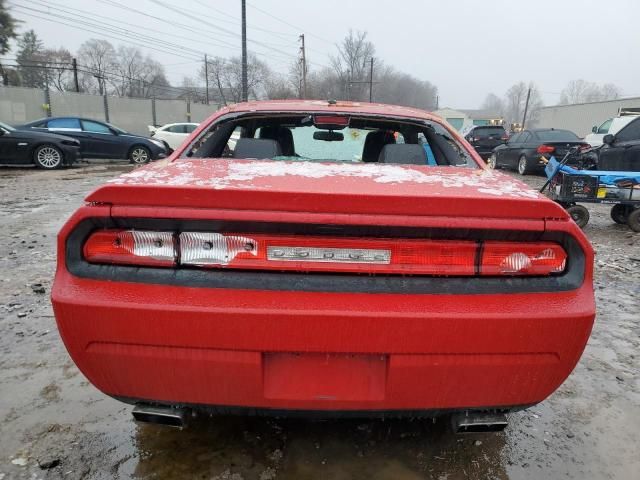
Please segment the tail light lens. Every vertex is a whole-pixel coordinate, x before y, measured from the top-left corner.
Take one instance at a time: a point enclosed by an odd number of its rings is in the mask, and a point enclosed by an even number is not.
[[[173,232],[158,232],[127,230],[104,230],[93,233],[84,245],[84,257],[88,262],[92,263],[171,267],[176,265],[176,245]]]
[[[559,244],[550,243],[477,242],[473,241],[439,240],[387,239],[224,233],[206,232],[182,232],[123,230],[98,230],[89,237],[83,248],[84,257],[89,263],[165,267],[187,266],[209,268],[320,272],[344,272],[374,274],[398,274],[464,276],[482,275],[487,276],[548,275],[564,272],[568,255]]]
[[[500,242],[486,242],[483,246],[480,270],[482,275],[546,275],[563,272],[566,266],[567,254],[560,245],[552,243],[537,243],[533,244]]]
[[[540,154],[547,154],[552,153],[555,151],[555,147],[554,146],[546,145],[542,144],[544,145],[540,145],[537,149],[537,152]]]
[[[247,269],[272,269],[279,270],[414,274],[451,275],[474,275],[476,242],[384,239],[369,239],[252,235],[184,232],[180,234],[181,264],[196,265],[206,267],[221,267]]]

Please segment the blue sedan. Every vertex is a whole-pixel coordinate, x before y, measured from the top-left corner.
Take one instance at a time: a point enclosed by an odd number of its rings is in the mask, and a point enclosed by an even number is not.
[[[74,117],[49,117],[15,127],[21,130],[33,130],[37,131],[55,133],[74,138],[80,141],[80,157],[87,159],[95,158],[108,159],[126,159],[135,164],[143,164],[149,161],[167,157],[168,148],[165,143],[159,140],[129,133],[119,128],[107,123],[89,119]]]

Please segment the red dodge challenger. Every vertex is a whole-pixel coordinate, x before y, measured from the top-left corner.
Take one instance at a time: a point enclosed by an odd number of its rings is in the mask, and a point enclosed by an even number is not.
[[[136,420],[182,426],[193,412],[323,415],[436,415],[450,412],[457,431],[499,430],[506,425],[505,413],[544,401],[568,376],[581,356],[594,322],[593,250],[582,232],[561,207],[507,175],[488,170],[470,145],[438,117],[416,109],[385,105],[328,101],[272,101],[237,104],[214,113],[170,158],[124,174],[92,192],[59,233],[57,269],[52,298],[58,326],[69,353],[86,377],[104,393],[134,405]]]

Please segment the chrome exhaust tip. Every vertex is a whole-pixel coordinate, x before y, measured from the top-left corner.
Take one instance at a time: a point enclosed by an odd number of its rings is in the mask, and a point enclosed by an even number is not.
[[[458,434],[467,433],[474,433],[497,432],[503,431],[507,427],[508,423],[505,413],[493,412],[466,411],[452,416],[452,423],[453,431]]]
[[[184,408],[163,406],[146,405],[141,404],[135,406],[132,412],[135,421],[142,423],[146,423],[162,425],[182,429],[187,426],[189,414],[189,410]]]

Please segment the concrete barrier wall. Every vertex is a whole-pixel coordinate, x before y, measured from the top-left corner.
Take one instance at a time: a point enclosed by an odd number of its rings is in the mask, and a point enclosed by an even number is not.
[[[0,121],[12,125],[25,123],[47,116],[45,90],[17,87],[0,87]],[[148,126],[154,124],[153,103],[152,99],[142,99],[107,96],[109,122],[125,130],[135,133],[148,135]],[[50,116],[78,116],[102,121],[106,120],[104,101],[103,96],[69,92],[49,91]],[[188,108],[186,100],[167,100],[155,99],[155,125],[188,121]],[[206,119],[219,108],[217,104],[206,105],[192,102],[189,107],[191,112],[191,121],[198,123]]]
[[[156,121],[157,125],[163,125],[169,123],[178,123],[187,121],[187,102],[182,100],[156,100]]]
[[[549,107],[545,107],[540,110],[539,120],[536,126],[540,128],[555,128],[571,130],[579,136],[582,137],[590,133],[593,126],[602,124],[606,119],[616,116],[620,108],[640,108],[640,98],[636,98],[620,99],[616,100],[568,105],[561,105]]]
[[[34,89],[18,87],[0,87],[0,121],[12,125],[21,124],[47,116],[46,115],[44,90]]]
[[[205,120],[219,109],[219,105],[209,104],[210,105],[202,104],[191,104],[191,116],[192,122],[199,123]]]
[[[105,121],[104,104],[103,97],[100,96],[88,95],[72,92],[55,92],[51,91],[50,94],[52,116],[76,116]]]
[[[152,100],[148,99],[137,99],[117,97],[107,97],[108,101],[110,123],[129,132],[144,135],[149,135],[148,126],[152,124]]]

